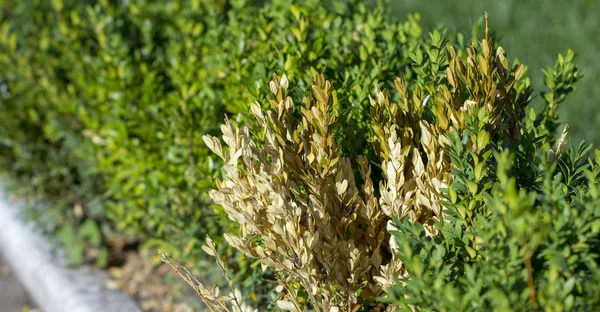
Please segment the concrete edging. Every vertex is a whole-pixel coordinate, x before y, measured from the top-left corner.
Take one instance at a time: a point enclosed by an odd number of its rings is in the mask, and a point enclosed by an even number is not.
[[[4,191],[4,186],[0,181],[0,251],[4,258],[33,299],[44,312],[110,312],[135,312],[142,311],[131,297],[122,292],[107,289],[104,284],[107,278],[106,273],[89,267],[85,267],[73,269],[66,267],[64,258],[57,256],[53,253],[51,243],[37,231],[33,225],[26,223],[19,217],[19,213],[21,204],[11,202]]]

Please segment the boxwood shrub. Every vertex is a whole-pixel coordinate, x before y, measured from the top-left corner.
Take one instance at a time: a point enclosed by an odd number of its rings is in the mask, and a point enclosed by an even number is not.
[[[47,202],[32,212],[65,247],[72,265],[93,261],[99,266],[108,265],[129,242],[147,248],[160,248],[177,262],[198,270],[203,256],[200,246],[206,234],[216,238],[218,251],[209,245],[210,254],[222,253],[234,269],[242,290],[264,307],[271,298],[281,308],[321,308],[353,311],[402,307],[422,310],[589,309],[597,306],[598,275],[598,192],[600,151],[588,160],[589,146],[566,147],[566,132],[558,138],[557,108],[580,77],[572,51],[560,56],[556,65],[545,70],[544,108],[537,113],[527,107],[532,95],[522,64],[509,68],[505,53],[487,38],[476,44],[462,33],[434,31],[424,36],[416,14],[398,22],[387,15],[385,2],[365,3],[358,0],[305,1],[273,0],[260,2],[233,0],[148,1],[6,0],[0,3],[0,164],[29,189],[27,193]],[[257,219],[252,241],[247,238],[249,224],[241,222],[239,197],[227,200],[229,184],[215,180],[236,181],[230,173],[249,174],[253,160],[269,166],[278,158],[277,148],[285,149],[288,178],[269,183],[295,200],[305,195],[326,207],[325,218],[286,220],[285,226],[320,244],[300,254],[291,252],[296,238],[284,236],[271,218]],[[211,135],[243,127],[249,130],[227,136],[229,146],[239,137],[263,144],[269,157],[247,146],[246,168],[232,169],[231,156],[218,157],[220,146]],[[265,295],[271,288],[246,256],[272,271],[282,291]],[[339,276],[353,276],[350,283],[321,276],[328,269]],[[294,167],[291,154],[308,163],[304,171]],[[304,281],[298,267],[311,268],[312,280]],[[340,242],[361,247],[345,254]],[[339,232],[331,231],[328,221],[337,222]],[[271,253],[271,258],[257,251],[259,246]],[[306,230],[309,220],[319,230]],[[325,253],[336,258],[315,260]],[[299,130],[286,137],[286,128]],[[396,157],[409,163],[399,167]]]
[[[503,49],[495,46],[486,26],[485,37],[459,53],[441,40],[438,66],[418,74],[411,89],[403,76],[394,80],[398,99],[394,101],[388,92],[375,84],[368,121],[374,133],[366,147],[375,153],[355,156],[339,138],[340,101],[333,91],[332,84],[322,75],[316,75],[311,89],[300,102],[288,96],[295,83],[285,75],[273,77],[267,109],[255,102],[250,109],[262,132],[256,133],[254,128],[236,125],[227,119],[221,127],[222,138],[204,135],[205,144],[223,160],[226,174],[209,194],[241,228],[225,235],[228,244],[275,272],[276,307],[286,311],[499,311],[522,310],[545,311],[590,310],[598,305],[600,222],[599,214],[600,150],[591,151],[591,147],[584,142],[568,147],[568,125],[558,137],[557,107],[573,89],[580,76],[573,51],[559,56],[556,65],[545,70],[547,90],[541,92],[546,103],[541,112],[529,107],[533,94],[522,64],[510,64]],[[249,310],[246,296],[229,283],[230,295],[219,295],[219,288],[208,288],[174,265],[183,278],[194,287],[204,302],[215,311]],[[211,238],[202,249],[217,259],[218,266],[225,269]],[[432,42],[444,37],[434,32]],[[372,168],[381,168],[379,176]]]
[[[375,152],[366,148],[373,134],[369,120],[369,96],[375,83],[391,88],[397,75],[407,76],[409,90],[429,82],[418,76],[440,79],[438,72],[444,66],[441,47],[447,41],[460,46],[468,41],[461,33],[445,36],[438,31],[424,37],[417,14],[397,22],[387,15],[385,2],[367,3],[356,0],[304,1],[276,0],[260,2],[236,0],[145,1],[7,0],[2,2],[0,33],[0,160],[5,168],[37,195],[53,204],[35,212],[38,218],[53,223],[51,230],[67,248],[72,265],[94,260],[99,267],[108,264],[124,245],[141,243],[143,248],[160,248],[178,261],[197,267],[202,254],[198,248],[206,233],[219,239],[219,234],[237,225],[228,222],[222,209],[212,203],[206,192],[214,185],[214,178],[222,176],[220,162],[203,143],[202,135],[217,133],[224,116],[239,125],[248,125],[260,135],[260,128],[249,115],[250,104],[256,100],[263,102],[271,91],[269,83],[274,72],[284,72],[294,84],[289,93],[298,101],[310,88],[315,74],[325,74],[333,83],[333,94],[343,106],[338,107],[340,126],[335,137],[347,154],[356,155]],[[239,265],[240,276],[256,274],[250,266]],[[227,257],[238,259],[230,250],[224,250]]]

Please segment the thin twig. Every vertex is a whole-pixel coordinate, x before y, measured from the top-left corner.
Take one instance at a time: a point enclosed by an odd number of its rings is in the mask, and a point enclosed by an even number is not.
[[[489,32],[488,23],[489,15],[487,11],[484,12],[486,26],[485,31],[485,37],[487,42],[489,39],[489,35],[488,37]]]
[[[532,254],[532,252],[528,251],[527,250],[525,257],[525,265],[527,270],[528,278],[529,300],[530,303],[533,304],[536,302],[536,292],[535,290],[533,277],[531,260]]]

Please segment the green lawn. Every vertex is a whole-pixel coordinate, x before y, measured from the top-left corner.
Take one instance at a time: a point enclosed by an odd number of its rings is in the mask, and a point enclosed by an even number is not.
[[[403,19],[408,13],[417,12],[421,13],[421,21],[427,32],[437,26],[454,27],[470,32],[472,26],[483,14],[487,10],[490,16],[490,29],[500,35],[500,42],[509,54],[509,59],[517,58],[523,63],[529,66],[529,71],[537,95],[541,91],[543,74],[540,69],[555,62],[558,53],[564,53],[569,47],[578,54],[578,64],[584,77],[578,84],[577,90],[564,103],[560,111],[561,119],[571,125],[571,138],[577,142],[582,139],[594,143],[595,147],[600,147],[600,106],[600,86],[599,82],[600,76],[600,1],[596,0],[574,0],[570,1],[552,0],[459,0],[455,1],[443,0],[393,0],[391,13]],[[542,100],[539,96],[534,101],[537,108]]]

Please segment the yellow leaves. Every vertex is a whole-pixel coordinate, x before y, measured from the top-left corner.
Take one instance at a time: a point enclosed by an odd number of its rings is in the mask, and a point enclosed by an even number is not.
[[[287,221],[285,224],[286,234],[288,235],[296,241],[298,240],[298,235],[296,229],[296,225],[291,221]]]
[[[567,124],[563,129],[563,130],[560,137],[559,138],[556,143],[555,153],[554,154],[559,156],[566,142],[567,134],[569,133],[570,129],[570,125]]]
[[[525,66],[522,64],[518,64],[520,65],[516,65],[512,72],[515,78],[515,80],[520,80],[522,77],[525,71]]]
[[[431,209],[431,204],[428,198],[421,193],[419,192],[416,193],[417,201],[417,203],[422,206],[427,207],[425,208]]]
[[[425,168],[421,157],[418,150],[415,147],[413,150],[413,157],[412,155],[414,169],[413,170],[414,175],[418,177],[421,177],[425,172]]]
[[[292,100],[284,94],[290,83],[285,75],[280,78],[275,74],[269,86],[275,98],[270,101],[270,111],[264,112],[260,103],[253,103],[250,109],[262,128],[264,141],[251,137],[248,130],[236,128],[228,121],[222,126],[223,140],[229,149],[225,151],[217,137],[203,136],[206,145],[225,160],[226,181],[216,183],[219,189],[210,193],[217,204],[222,205],[230,218],[241,225],[238,235],[225,235],[227,243],[251,257],[259,257],[262,267],[277,271],[283,281],[298,283],[307,291],[322,312],[337,308],[342,312],[356,304],[356,295],[364,280],[370,288],[361,294],[368,300],[374,300],[393,284],[396,277],[404,274],[402,264],[388,256],[397,246],[395,241],[386,242],[390,237],[385,227],[393,217],[431,224],[431,219],[443,217],[440,203],[441,189],[451,184],[449,155],[443,151],[450,146],[448,132],[464,128],[464,116],[475,113],[478,99],[469,97],[463,104],[463,98],[454,94],[465,83],[460,61],[452,60],[458,72],[447,74],[454,80],[455,90],[440,88],[440,94],[431,94],[431,111],[443,125],[426,120],[422,114],[423,91],[410,92],[403,78],[396,79],[395,86],[400,94],[400,102],[392,103],[388,94],[376,86],[371,103],[374,137],[373,142],[383,174],[378,196],[374,190],[369,159],[362,155],[357,160],[363,183],[357,186],[352,167],[352,160],[345,157],[334,141],[333,127],[337,114],[332,106],[332,85],[321,75],[316,76],[309,97],[304,98],[299,120],[293,112],[296,108]],[[277,302],[280,308],[292,311],[297,308],[293,291]],[[490,135],[482,131],[476,143],[482,146],[488,143]],[[457,194],[449,189],[451,201],[456,201]],[[482,175],[485,168],[481,165],[476,174]],[[254,238],[260,238],[261,243],[258,247]],[[380,248],[391,248],[386,253]],[[469,187],[476,192],[477,185]]]
[[[386,105],[388,101],[384,92],[382,92],[377,84],[375,84],[374,89],[375,96],[376,96],[375,100],[371,98],[371,104],[374,105]]]
[[[337,194],[341,196],[343,196],[348,188],[348,180],[345,179],[341,182],[336,182],[336,186]]]
[[[468,116],[476,116],[479,107],[483,108],[489,119],[480,121],[490,125],[486,128],[490,137],[501,131],[503,136],[508,135],[510,139],[514,139],[518,134],[520,116],[522,109],[528,104],[530,91],[526,89],[520,96],[515,88],[525,71],[524,65],[516,65],[508,75],[509,64],[504,50],[499,46],[493,54],[494,42],[490,39],[484,39],[478,44],[482,52],[478,53],[474,44],[467,49],[466,69],[461,60],[452,47],[448,49],[448,62],[447,79],[452,88],[450,97],[442,88],[441,104],[451,109],[449,113],[450,120],[459,131],[463,130]],[[480,142],[472,142],[480,148],[487,144],[485,134],[478,138]],[[459,106],[458,113],[454,110]],[[460,101],[465,101],[461,105]]]
[[[286,204],[282,195],[280,194],[270,194],[270,198],[271,204],[267,207],[267,211],[272,215],[277,218],[281,218],[282,219],[286,217],[287,213],[285,208]]]
[[[420,121],[421,133],[421,143],[425,149],[429,150],[433,150],[434,148],[433,131],[431,127],[426,121]]]
[[[217,256],[216,247],[213,240],[209,237],[207,235],[205,242],[206,240],[206,245],[204,245],[201,247],[203,250],[204,251],[211,256]]]
[[[288,80],[286,75],[284,74],[281,79],[277,80],[277,75],[274,74],[274,78],[269,84],[270,90],[273,94],[277,95],[279,91],[280,87],[286,90],[288,86]]]
[[[250,108],[253,115],[258,119],[261,124],[264,124],[265,120],[264,114],[263,113],[262,108],[258,102],[255,102],[251,104]]]
[[[475,107],[477,106],[477,102],[476,102],[472,100],[466,100],[463,104],[463,105],[460,109],[460,111],[465,112],[469,112],[469,113],[473,112]]]
[[[202,138],[207,147],[221,158],[225,160],[222,149],[221,141],[217,138],[213,136],[209,135],[204,135]]]
[[[307,161],[308,159],[309,164],[312,164],[315,160],[316,157],[312,152],[310,153],[306,156]]]
[[[281,87],[282,88],[286,90],[288,89],[288,87],[289,83],[286,75],[284,74],[281,78],[279,82],[279,83]]]
[[[489,76],[491,75],[491,71],[490,66],[487,59],[482,56],[483,55],[478,55],[477,58],[477,63],[479,67],[481,74],[482,72],[484,76]]]
[[[285,300],[278,300],[277,303],[278,307],[282,310],[284,311],[288,311],[301,312],[301,310],[295,306],[292,302]]]
[[[326,81],[323,75],[316,75],[311,91],[311,93],[315,100],[321,104],[325,104],[329,105],[329,97],[331,94],[332,84],[328,81]],[[322,105],[318,105],[319,107],[323,107]]]
[[[400,94],[406,98],[408,98],[404,95],[406,95],[407,91],[405,79],[403,77],[399,77],[395,79],[394,84],[394,85],[396,89]]]
[[[386,166],[386,176],[389,184],[389,181],[394,181],[394,183],[397,179],[397,172],[393,165],[390,165]]]
[[[227,243],[231,246],[239,250],[245,250],[244,242],[239,237],[233,236],[229,234],[224,234],[224,237]]]
[[[502,47],[498,47],[496,52],[496,56],[499,61],[501,66],[504,67],[501,69],[507,69],[509,68],[508,64],[508,60],[506,58],[506,54],[503,49]]]

